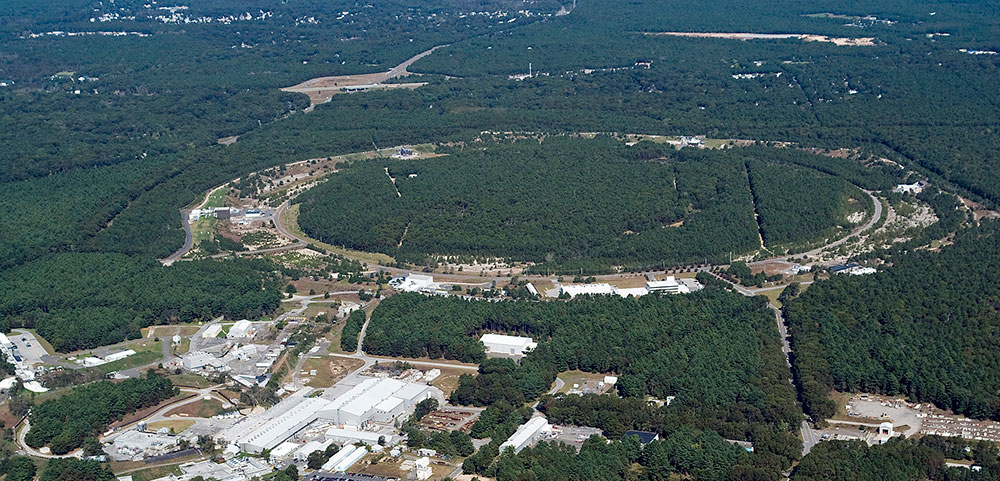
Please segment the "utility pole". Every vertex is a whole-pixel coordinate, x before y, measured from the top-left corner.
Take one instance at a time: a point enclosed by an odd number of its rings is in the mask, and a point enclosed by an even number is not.
[[[532,72],[532,64],[533,63],[529,62],[529,78],[531,78],[533,77]]]

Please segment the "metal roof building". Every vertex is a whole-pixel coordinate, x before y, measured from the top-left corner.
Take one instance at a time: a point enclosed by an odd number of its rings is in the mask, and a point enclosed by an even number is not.
[[[272,449],[290,437],[296,432],[315,420],[318,413],[329,405],[330,401],[320,398],[307,398],[249,433],[245,439],[241,439],[239,445],[245,451],[257,454],[266,449]]]
[[[507,448],[512,448],[515,453],[519,452],[525,447],[535,440],[538,435],[548,431],[551,429],[549,424],[545,418],[539,416],[531,419],[524,424],[518,427],[515,433],[499,447],[501,453]]]
[[[487,352],[508,355],[521,356],[538,346],[530,337],[524,337],[492,334],[487,333],[482,336],[481,341],[486,347]]]

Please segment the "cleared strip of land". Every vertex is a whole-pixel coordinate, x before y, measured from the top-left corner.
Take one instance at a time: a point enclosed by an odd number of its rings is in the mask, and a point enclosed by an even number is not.
[[[821,35],[807,34],[777,34],[722,32],[647,32],[646,35],[659,36],[671,36],[705,38],[720,38],[724,39],[753,40],[798,39],[809,42],[822,42],[833,43],[839,46],[875,46],[874,37],[859,37],[855,38],[845,37],[830,37]]]

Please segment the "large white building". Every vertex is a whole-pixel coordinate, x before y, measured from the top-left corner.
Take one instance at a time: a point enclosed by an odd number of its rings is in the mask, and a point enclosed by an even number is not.
[[[326,431],[325,436],[328,441],[341,443],[346,445],[358,442],[373,446],[377,445],[380,438],[387,444],[391,444],[394,437],[390,434],[386,434],[377,432],[338,428],[334,427]]]
[[[298,431],[314,421],[320,411],[328,405],[330,401],[320,398],[307,398],[252,431],[244,438],[239,440],[239,445],[244,451],[257,454],[266,449],[273,449]]]
[[[252,336],[254,331],[251,321],[243,319],[237,322],[232,326],[228,332],[227,337],[231,339],[238,338],[248,337]]]
[[[646,289],[650,292],[662,292],[674,294],[681,293],[689,293],[687,286],[679,283],[674,276],[668,276],[666,280],[660,281],[646,281]]]
[[[481,341],[485,346],[488,353],[501,354],[511,356],[523,356],[528,352],[537,347],[537,343],[528,337],[511,336],[488,333],[482,336]]]
[[[423,384],[406,383],[398,380],[385,378],[386,379],[366,379],[331,402],[319,414],[320,418],[340,425],[359,427],[364,426],[372,422],[389,423],[413,409],[418,402],[431,397],[435,397],[432,388]]]
[[[500,453],[508,448],[512,448],[515,453],[519,452],[525,447],[529,445],[540,436],[550,431],[551,427],[545,418],[539,416],[531,419],[524,424],[518,427],[515,433],[499,447]]]
[[[562,285],[559,287],[560,291],[560,295],[567,295],[570,297],[575,297],[579,295],[610,295],[615,293],[615,289],[612,285],[605,283],[598,283],[596,284],[580,284]]]
[[[390,285],[399,291],[410,292],[419,292],[427,294],[433,294],[441,291],[441,287],[439,283],[434,282],[433,277],[429,275],[416,274],[410,273],[404,277],[396,278],[390,281]]]

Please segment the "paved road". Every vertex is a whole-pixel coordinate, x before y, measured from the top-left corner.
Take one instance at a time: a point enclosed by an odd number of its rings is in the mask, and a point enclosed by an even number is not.
[[[190,210],[185,209],[181,211],[181,221],[182,227],[185,233],[185,240],[183,246],[177,251],[161,261],[165,265],[169,265],[182,257],[193,248],[193,237],[189,220]]]
[[[803,420],[801,424],[801,432],[803,439],[803,456],[809,453],[813,447],[821,441],[821,436],[820,431],[812,429],[807,421]]]
[[[771,260],[787,261],[791,258],[812,257],[818,257],[823,251],[835,248],[861,233],[870,229],[880,220],[883,213],[883,205],[871,191],[861,189],[873,200],[875,210],[874,215],[864,224],[856,228],[849,234],[825,245],[806,252],[787,256],[777,257],[758,262],[765,262]]]

